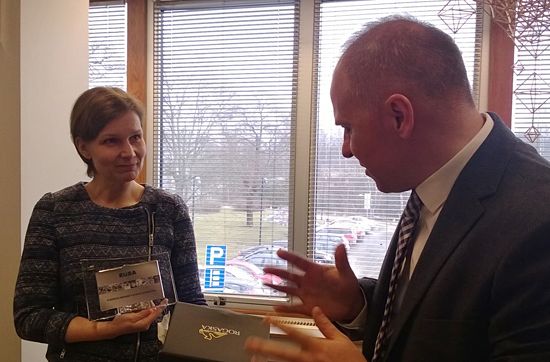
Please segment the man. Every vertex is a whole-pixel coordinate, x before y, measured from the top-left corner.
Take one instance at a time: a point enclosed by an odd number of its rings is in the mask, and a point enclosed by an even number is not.
[[[343,246],[337,247],[334,267],[317,265],[297,255],[281,250],[279,256],[294,265],[296,272],[265,268],[269,272],[288,280],[290,285],[273,287],[301,299],[302,304],[276,308],[283,312],[296,312],[312,315],[327,339],[310,338],[293,329],[281,326],[301,348],[288,349],[271,341],[250,339],[245,346],[251,353],[289,361],[505,361],[550,361],[550,221],[550,165],[531,147],[514,136],[495,114],[479,114],[473,101],[460,52],[450,37],[433,27],[408,18],[391,17],[369,25],[349,42],[334,72],[331,93],[336,124],[345,128],[342,152],[345,157],[355,156],[382,192],[414,192],[390,245],[378,280],[365,278],[358,281],[350,267]],[[340,330],[363,337],[363,354]]]

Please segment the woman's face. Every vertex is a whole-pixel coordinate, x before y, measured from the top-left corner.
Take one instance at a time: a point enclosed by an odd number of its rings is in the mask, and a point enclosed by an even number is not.
[[[132,181],[137,177],[142,168],[146,150],[140,119],[135,112],[129,111],[121,116],[112,120],[102,129],[94,140],[87,142],[78,140],[77,144],[80,152],[84,157],[92,161],[94,170],[94,179],[100,179],[109,183],[124,183]]]

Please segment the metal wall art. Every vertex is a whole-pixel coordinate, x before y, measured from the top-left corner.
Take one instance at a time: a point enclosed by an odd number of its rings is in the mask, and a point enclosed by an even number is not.
[[[484,11],[490,15],[495,23],[499,25],[513,41],[516,49],[529,54],[528,65],[519,60],[514,65],[513,71],[517,78],[522,80],[513,92],[519,102],[531,115],[531,126],[523,133],[530,142],[534,142],[542,135],[535,123],[536,113],[545,105],[550,102],[550,84],[543,78],[539,72],[538,62],[541,55],[550,51],[550,0],[448,0],[438,14],[442,20],[453,33],[457,33],[471,16],[475,15],[477,6],[483,6]],[[530,74],[523,74],[526,70]]]

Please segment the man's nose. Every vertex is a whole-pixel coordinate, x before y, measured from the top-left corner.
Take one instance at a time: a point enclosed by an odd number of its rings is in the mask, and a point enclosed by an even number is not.
[[[342,145],[342,154],[345,158],[349,158],[353,157],[353,154],[351,150],[349,139],[346,137],[345,136]]]

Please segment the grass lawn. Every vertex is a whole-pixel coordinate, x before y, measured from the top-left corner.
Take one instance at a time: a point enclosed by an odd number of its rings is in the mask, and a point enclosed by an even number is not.
[[[263,220],[261,223],[261,235],[260,232],[260,212],[253,212],[253,226],[246,226],[246,212],[242,211],[237,211],[230,208],[221,208],[219,212],[215,213],[207,213],[201,214],[195,213],[194,220],[194,228],[197,246],[197,252],[199,260],[199,265],[204,264],[204,259],[205,249],[207,244],[216,245],[227,245],[228,260],[236,256],[239,250],[243,249],[250,246],[271,244],[273,240],[287,240],[288,232],[288,226],[282,224],[265,221],[265,217],[269,216],[270,211],[263,211]]]

